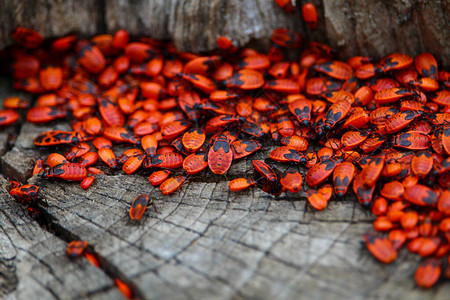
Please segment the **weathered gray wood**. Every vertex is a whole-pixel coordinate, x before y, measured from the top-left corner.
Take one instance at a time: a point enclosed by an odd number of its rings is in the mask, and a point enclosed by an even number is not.
[[[332,201],[327,209],[322,212],[314,211],[306,205],[304,198],[290,194],[276,200],[257,189],[236,193],[228,192],[226,180],[215,183],[193,182],[186,184],[172,196],[164,196],[148,184],[146,177],[140,175],[101,176],[88,191],[84,191],[76,183],[48,182],[43,186],[43,194],[49,204],[48,213],[55,218],[54,222],[69,231],[87,240],[108,263],[118,268],[123,275],[134,283],[145,298],[196,299],[200,298],[217,299],[248,298],[271,299],[326,298],[333,294],[335,298],[364,299],[390,298],[395,299],[445,299],[450,291],[449,283],[437,285],[431,292],[414,288],[413,274],[420,258],[402,251],[399,259],[390,266],[382,265],[375,260],[361,243],[363,234],[370,229],[372,216],[365,211],[354,200]],[[131,201],[141,193],[151,193],[158,211],[148,211],[139,222],[131,222],[127,214]]]
[[[9,195],[6,190],[9,184],[4,178],[0,176],[0,298],[5,299],[80,299],[88,296],[100,299],[122,299],[121,295],[116,288],[112,280],[101,270],[93,266],[84,259],[73,262],[65,255],[67,244],[56,236],[42,229]]]
[[[103,16],[102,12],[101,1],[79,0],[67,0],[63,1],[55,0],[5,0],[0,2],[0,49],[14,42],[11,33],[19,26],[35,29],[39,32],[46,38],[62,36],[72,32],[75,32],[87,35],[92,35],[104,29],[103,26]]]
[[[229,36],[237,45],[242,46],[252,43],[267,51],[273,29],[283,27],[293,29],[301,33],[305,38],[328,43],[337,49],[340,57],[345,59],[355,55],[368,55],[378,59],[397,50],[414,56],[425,51],[432,52],[445,67],[450,63],[450,28],[449,24],[450,4],[448,0],[429,1],[397,0],[372,1],[368,0],[318,0],[312,1],[317,7],[319,15],[319,28],[315,31],[308,30],[301,20],[300,11],[290,15],[279,8],[273,0],[231,0],[227,1],[217,0],[204,1],[200,0],[155,0],[129,1],[119,0],[97,1],[28,1],[7,0],[1,2],[0,17],[0,49],[12,42],[10,32],[18,25],[30,27],[36,29],[46,37],[60,36],[75,31],[87,35],[105,31],[113,33],[118,29],[125,28],[134,35],[145,35],[161,39],[171,39],[180,50],[197,52],[208,51],[216,48],[216,40],[219,35]]]

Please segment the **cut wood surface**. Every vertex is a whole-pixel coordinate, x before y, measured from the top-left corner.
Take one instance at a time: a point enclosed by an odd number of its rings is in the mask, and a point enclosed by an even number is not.
[[[76,183],[43,180],[37,176],[30,178],[34,161],[39,157],[45,158],[52,151],[37,149],[32,142],[39,133],[52,129],[69,129],[69,124],[64,122],[41,126],[19,123],[0,131],[0,227],[0,299],[124,299],[114,283],[115,277],[128,283],[137,299],[449,299],[450,282],[440,282],[430,290],[419,289],[414,282],[414,272],[421,258],[403,249],[392,265],[382,265],[371,255],[362,242],[363,234],[372,230],[374,216],[350,197],[342,201],[332,200],[324,211],[316,211],[307,204],[304,193],[295,194],[287,193],[277,199],[256,188],[241,192],[229,192],[228,184],[229,179],[252,174],[251,159],[268,157],[270,146],[246,160],[235,162],[225,177],[207,171],[189,181],[171,196],[164,196],[150,185],[145,174],[126,175],[122,172],[109,173],[98,177],[92,187],[85,191]],[[74,32],[87,36],[126,28],[132,34],[172,40],[180,50],[199,52],[214,50],[216,38],[221,35],[229,36],[239,46],[251,45],[268,50],[272,29],[284,27],[301,32],[306,40],[317,40],[334,46],[342,58],[358,55],[368,55],[379,58],[395,51],[415,55],[424,51],[431,51],[445,68],[450,62],[449,1],[424,1],[402,0],[381,1],[333,0],[313,1],[319,11],[319,29],[313,32],[306,28],[299,13],[287,14],[271,0],[231,0],[227,1],[175,0],[136,1],[110,0],[105,1],[7,0],[0,2],[0,49],[13,43],[11,33],[17,25],[34,28],[48,39]],[[38,184],[47,206],[42,207],[40,222],[30,217],[25,208],[9,197],[9,179]],[[70,260],[66,254],[67,243],[76,239],[86,240],[99,260],[102,268],[93,267],[85,258]],[[151,195],[156,207],[148,210],[140,221],[132,223],[127,214],[134,197],[145,193]],[[31,97],[12,90],[10,81],[0,77],[0,101],[8,96]],[[118,155],[124,149],[116,147]],[[281,171],[287,166],[278,165]]]
[[[142,174],[128,176],[121,173],[99,176],[93,186],[85,191],[75,182],[47,181],[35,176],[28,181],[40,185],[42,197],[48,206],[41,207],[45,222],[37,223],[6,193],[9,183],[0,177],[0,298],[13,299],[123,299],[112,279],[118,278],[129,284],[137,299],[448,299],[450,284],[443,281],[430,290],[416,288],[413,277],[420,258],[404,249],[392,265],[382,265],[370,254],[362,242],[362,235],[372,229],[373,216],[351,198],[342,201],[332,200],[324,211],[315,211],[306,203],[304,193],[294,194],[287,193],[276,199],[256,188],[241,192],[229,192],[228,180],[248,173],[252,169],[250,159],[268,157],[269,147],[249,159],[235,162],[226,176],[216,176],[208,171],[188,182],[172,195],[164,196],[149,184],[146,176]],[[50,126],[20,125],[10,132],[2,132],[0,145],[7,144],[5,140],[17,133],[14,143],[5,147],[0,160],[4,176],[14,180],[18,173],[27,179],[37,157],[45,157],[50,151],[43,152],[33,146],[32,141],[36,135],[53,127],[64,129],[69,124],[59,123]],[[73,261],[66,256],[67,243],[75,239],[87,240],[101,263],[101,269],[93,266],[84,258]],[[156,209],[149,209],[139,222],[129,220],[128,211],[132,200],[144,192],[152,196]],[[17,93],[8,88],[10,82],[2,80],[0,99]]]
[[[444,67],[450,64],[450,0],[425,1],[405,0],[386,0],[380,1],[362,0],[312,0],[318,9],[319,19],[319,30],[313,31],[306,28],[301,18],[299,9],[293,14],[286,13],[272,0],[209,0],[149,0],[135,1],[113,0],[104,1],[72,0],[63,1],[5,0],[0,3],[0,49],[13,42],[11,33],[17,25],[36,29],[47,38],[60,36],[73,32],[89,36],[96,33],[113,32],[119,29],[124,28],[134,35],[144,35],[156,38],[173,40],[179,50],[199,52],[208,51],[216,48],[216,38],[221,35],[229,36],[239,47],[251,44],[267,50],[273,29],[283,27],[298,31],[308,40],[315,40],[329,44],[337,49],[340,57],[345,59],[355,55],[368,55],[378,59],[393,52],[398,51],[414,56],[425,51],[433,53]]]

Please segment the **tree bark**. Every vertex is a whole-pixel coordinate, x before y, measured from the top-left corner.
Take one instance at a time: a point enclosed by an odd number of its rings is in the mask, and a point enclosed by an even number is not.
[[[47,37],[54,37],[74,32],[86,35],[105,32],[113,33],[120,28],[124,28],[134,35],[145,35],[160,39],[171,39],[181,51],[205,52],[216,48],[216,38],[221,35],[229,36],[239,47],[251,43],[266,51],[270,44],[270,37],[273,29],[283,27],[298,31],[308,40],[315,40],[327,43],[336,48],[340,58],[345,59],[355,55],[368,55],[377,59],[397,51],[414,56],[425,51],[433,53],[445,68],[450,64],[450,28],[449,24],[450,0],[426,1],[404,0],[365,1],[353,0],[312,0],[318,9],[319,27],[316,31],[309,30],[301,19],[299,6],[294,14],[285,13],[273,0],[225,0],[182,0],[126,1],[122,0],[90,1],[57,1],[7,0],[1,2],[0,19],[0,48],[13,43],[11,33],[17,25],[34,28]]]

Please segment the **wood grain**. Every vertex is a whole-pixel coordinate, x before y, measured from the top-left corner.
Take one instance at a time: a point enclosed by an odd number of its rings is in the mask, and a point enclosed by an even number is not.
[[[449,66],[450,48],[450,0],[425,1],[405,0],[364,1],[352,0],[314,0],[319,16],[319,28],[315,31],[309,30],[301,20],[299,11],[289,15],[277,6],[273,0],[231,0],[227,1],[177,0],[130,1],[120,0],[96,1],[58,1],[4,0],[0,12],[0,49],[12,43],[11,33],[18,25],[34,28],[48,38],[76,32],[86,35],[105,32],[113,32],[124,27],[134,35],[145,35],[160,39],[171,39],[181,51],[205,52],[216,48],[216,38],[221,35],[229,36],[238,46],[252,45],[266,51],[270,44],[270,36],[274,28],[284,27],[298,31],[308,40],[315,40],[330,44],[338,50],[340,58],[345,59],[355,55],[368,55],[377,59],[396,51],[414,56],[425,51],[433,53],[444,67]]]

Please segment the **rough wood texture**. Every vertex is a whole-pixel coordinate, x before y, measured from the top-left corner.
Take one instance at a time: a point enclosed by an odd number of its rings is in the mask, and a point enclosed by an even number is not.
[[[112,281],[116,276],[129,283],[138,299],[419,299],[447,299],[450,292],[450,284],[444,281],[429,291],[415,288],[413,275],[420,258],[403,250],[393,265],[385,266],[375,260],[362,243],[362,235],[371,229],[372,216],[351,198],[341,201],[332,200],[323,212],[314,211],[306,203],[304,195],[283,194],[278,200],[256,188],[238,193],[228,191],[227,178],[206,172],[204,176],[187,183],[172,196],[164,196],[150,185],[144,174],[131,175],[99,176],[93,186],[85,192],[77,183],[42,180],[38,177],[31,177],[30,182],[40,184],[42,196],[49,205],[42,210],[46,220],[40,226],[5,192],[9,184],[0,176],[0,298],[13,299],[39,298],[44,299],[122,299],[121,295]],[[26,179],[32,168],[32,161],[39,156],[45,158],[50,151],[44,153],[33,146],[32,139],[50,127],[27,124],[17,127],[18,136],[13,145],[5,148],[0,160],[3,175],[13,179],[18,173]],[[74,239],[86,239],[100,257],[102,269],[95,268],[84,259],[72,261],[65,256],[67,243]],[[157,210],[148,210],[139,222],[129,221],[128,210],[133,199],[143,193],[151,194]],[[239,177],[252,169],[250,160],[242,160],[233,164],[227,175],[228,179]],[[0,99],[15,94],[6,83],[1,83]],[[267,158],[269,148],[251,158]],[[63,130],[69,124],[59,123],[51,125]],[[8,135],[0,135],[0,145],[4,143]],[[114,148],[119,154],[122,150],[118,147]]]
[[[130,1],[120,0],[96,1],[27,1],[7,0],[1,2],[0,19],[0,49],[12,42],[10,32],[18,25],[34,28],[43,33],[45,37],[60,36],[74,31],[88,35],[103,31],[114,32],[120,28],[125,28],[135,35],[146,35],[156,38],[172,39],[179,49],[198,52],[211,50],[216,47],[215,41],[220,34],[232,38],[240,47],[250,43],[264,49],[268,48],[272,30],[279,27],[286,27],[302,33],[305,38],[328,43],[337,49],[340,56],[344,59],[354,55],[370,55],[377,59],[396,51],[414,55],[426,51],[432,52],[444,66],[450,65],[450,27],[448,22],[450,13],[450,0],[427,1],[405,0],[365,1],[353,0],[311,0],[317,7],[319,15],[319,29],[313,32],[305,27],[298,12],[288,15],[271,0],[231,0],[227,1],[177,0]]]
[[[17,26],[21,26],[31,28],[37,30],[46,38],[62,36],[72,32],[88,35],[92,35],[104,29],[103,24],[103,6],[100,5],[101,1],[79,0],[5,0],[0,2],[0,49],[14,42],[11,34]]]

